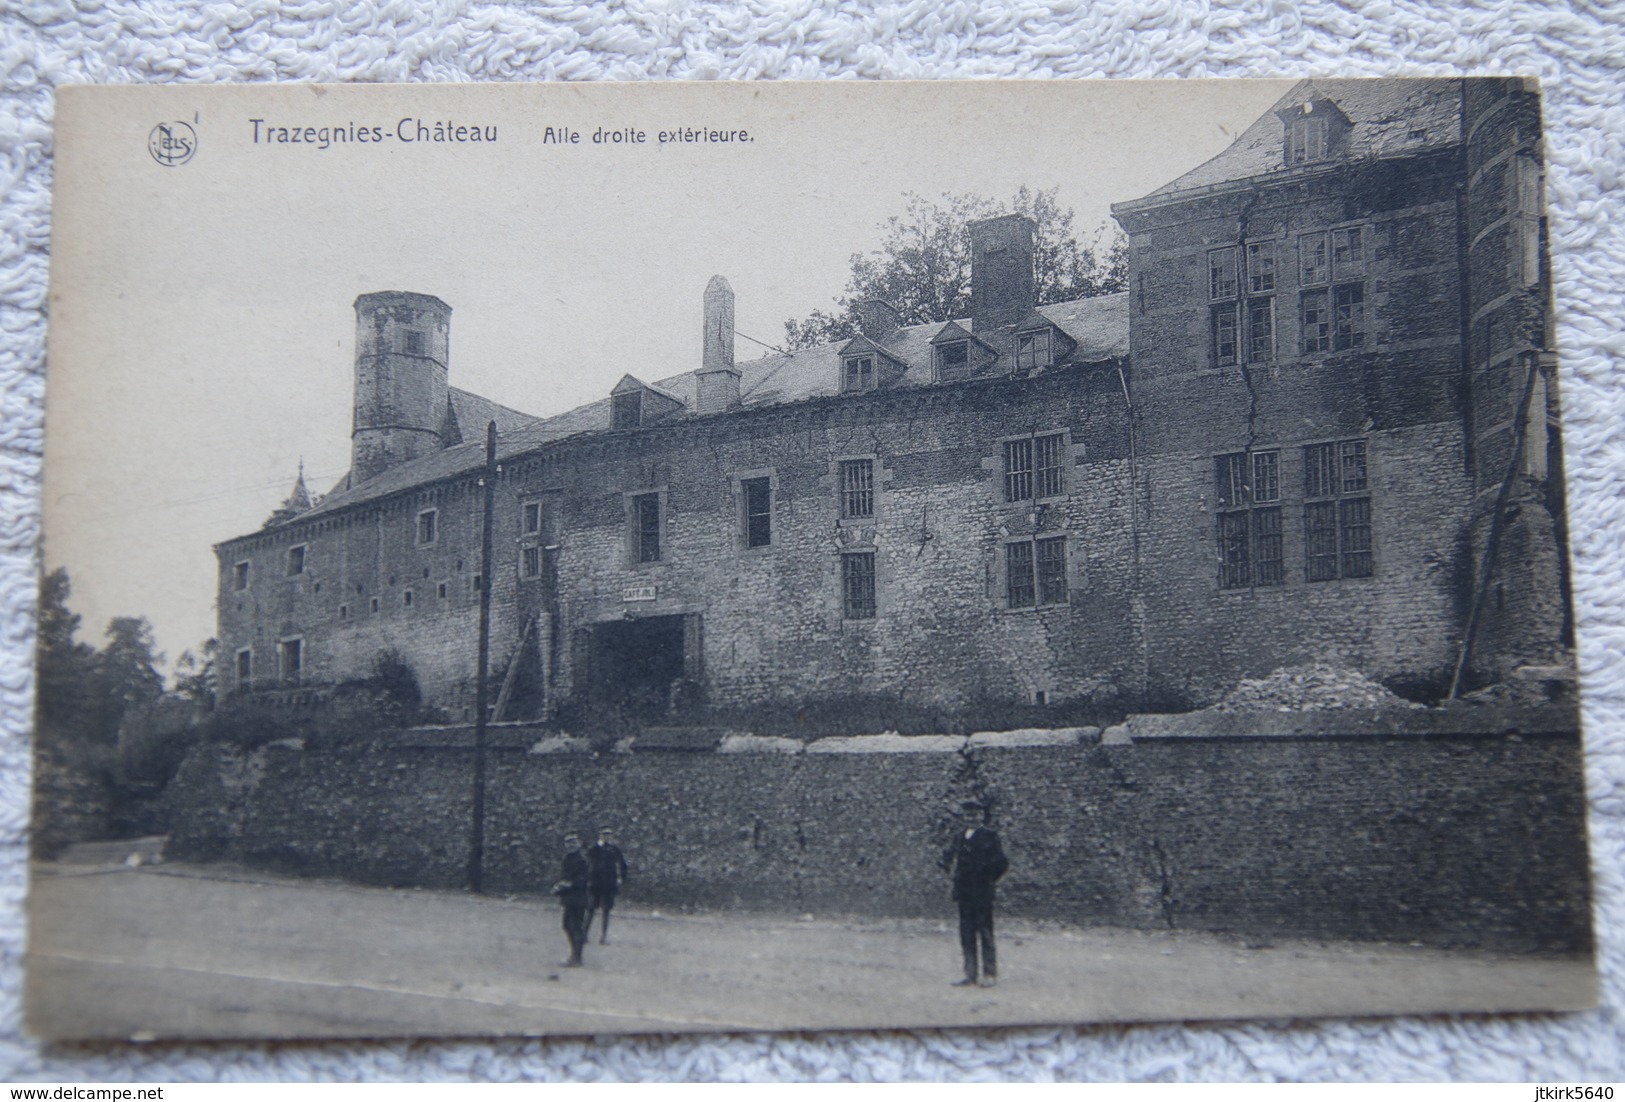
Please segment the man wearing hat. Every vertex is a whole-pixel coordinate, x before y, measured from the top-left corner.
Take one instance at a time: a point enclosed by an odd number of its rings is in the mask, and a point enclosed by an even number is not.
[[[965,975],[954,986],[973,986],[978,984],[978,942],[980,946],[980,976],[982,986],[993,986],[997,979],[997,964],[993,924],[993,907],[996,881],[1007,871],[1008,863],[997,834],[990,826],[991,808],[980,801],[964,801],[962,810],[970,822],[956,838],[941,862],[943,868],[951,872],[953,879],[953,898],[959,906],[960,935]]]

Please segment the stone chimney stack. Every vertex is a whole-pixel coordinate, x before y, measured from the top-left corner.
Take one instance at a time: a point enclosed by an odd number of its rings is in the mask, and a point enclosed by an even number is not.
[[[703,302],[704,328],[702,364],[697,374],[697,412],[704,414],[722,412],[740,405],[740,373],[734,365],[734,292],[725,278],[718,275],[712,277],[705,289]]]
[[[1034,222],[1025,216],[1012,214],[969,223],[972,253],[972,332],[983,333],[1018,324],[1034,309],[1036,302],[1034,271]]]
[[[361,483],[397,465],[441,449],[444,443],[441,434],[448,398],[449,322],[452,308],[434,296],[409,292],[386,291],[362,295],[354,302],[357,321],[354,413],[352,437],[352,483]]]
[[[900,326],[900,316],[897,309],[883,299],[871,298],[858,302],[854,308],[858,318],[860,332],[865,336],[877,342],[885,340],[894,334]]]

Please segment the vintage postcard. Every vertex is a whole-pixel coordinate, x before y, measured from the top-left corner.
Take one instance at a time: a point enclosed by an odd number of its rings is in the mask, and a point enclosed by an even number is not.
[[[822,1029],[1584,1008],[1596,1002],[1538,86],[1521,78],[1240,82],[65,87],[57,103],[37,765],[26,999],[29,1028],[46,1038],[274,1038]]]

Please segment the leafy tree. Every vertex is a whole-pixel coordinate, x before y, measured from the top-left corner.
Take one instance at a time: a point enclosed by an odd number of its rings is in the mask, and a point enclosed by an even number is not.
[[[94,696],[90,684],[95,672],[97,656],[94,648],[75,639],[82,618],[69,610],[66,604],[73,590],[66,569],[58,567],[42,580],[38,621],[38,674],[37,695],[40,718],[47,723],[59,726],[77,726],[86,719]]]
[[[216,701],[220,663],[220,645],[217,639],[211,637],[202,644],[197,654],[190,650],[183,651],[175,663],[175,692],[180,696],[204,708],[212,709]]]
[[[155,652],[151,624],[143,617],[115,617],[109,622],[106,632],[108,641],[98,658],[98,671],[111,702],[121,715],[128,708],[153,702],[163,695],[163,677],[156,667],[164,658]]]
[[[785,322],[787,345],[791,350],[847,338],[857,331],[855,305],[865,299],[880,298],[895,307],[904,326],[967,317],[970,311],[971,253],[967,226],[972,221],[1012,213],[1024,214],[1035,222],[1034,263],[1038,305],[1123,291],[1127,281],[1127,244],[1119,233],[1101,225],[1086,245],[1075,236],[1073,212],[1056,204],[1057,189],[1033,191],[1023,186],[1007,204],[972,194],[945,194],[936,201],[908,192],[906,211],[885,221],[879,248],[850,256],[851,276],[833,311],[816,310],[805,318]]]

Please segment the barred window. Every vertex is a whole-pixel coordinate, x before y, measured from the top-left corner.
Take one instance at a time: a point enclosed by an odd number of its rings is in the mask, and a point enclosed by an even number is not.
[[[1219,584],[1223,590],[1278,585],[1284,580],[1280,509],[1279,452],[1272,450],[1229,454],[1217,457],[1218,535]]]
[[[1065,536],[1006,543],[1006,599],[1009,608],[1027,608],[1063,604],[1068,600],[1065,542]]]
[[[876,614],[875,557],[874,552],[851,552],[842,554],[843,616],[847,619],[874,619]]]
[[[1064,434],[1056,433],[1003,442],[1005,500],[1012,502],[1059,496],[1065,492],[1064,463]]]
[[[1303,450],[1305,470],[1305,578],[1312,582],[1373,576],[1374,570],[1372,551],[1372,525],[1366,443],[1363,439],[1305,446]]]
[[[842,461],[839,465],[840,487],[840,514],[843,519],[871,519],[875,513],[873,461],[868,459]]]

